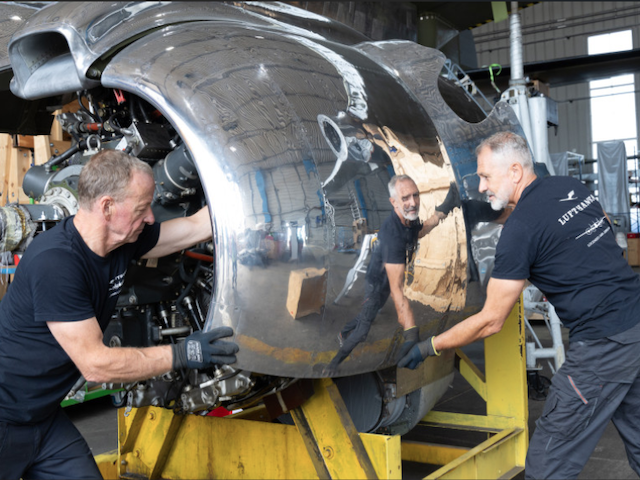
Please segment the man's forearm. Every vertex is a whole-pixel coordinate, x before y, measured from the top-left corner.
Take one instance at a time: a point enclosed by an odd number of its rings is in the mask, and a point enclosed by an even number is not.
[[[412,309],[411,309],[409,301],[403,294],[392,295],[396,309],[399,323],[405,330],[415,326],[415,321]]]
[[[475,341],[486,338],[500,331],[521,293],[524,286],[525,280],[510,280],[490,278],[487,288],[487,298],[481,311],[459,323],[447,331],[437,336],[434,340],[434,345],[437,350],[456,348],[467,345]]]
[[[497,318],[492,318],[481,312],[470,317],[459,323],[450,329],[434,337],[433,345],[438,352],[447,349],[459,348],[488,337],[500,331],[504,322]]]
[[[153,347],[140,348],[122,347],[106,347],[85,362],[80,368],[81,372],[87,381],[91,381],[99,383],[108,382],[132,382],[146,379],[171,371],[173,356],[171,346],[164,345]]]
[[[211,223],[207,207],[206,206],[194,214],[188,217],[180,217],[162,222],[160,228],[160,236],[155,247],[145,254],[142,258],[159,258],[192,246],[198,243],[211,239],[212,235]]]
[[[447,215],[441,212],[437,211],[435,213],[423,222],[423,226],[419,234],[420,238],[426,235],[431,232],[434,228],[438,226],[441,221],[445,219]]]

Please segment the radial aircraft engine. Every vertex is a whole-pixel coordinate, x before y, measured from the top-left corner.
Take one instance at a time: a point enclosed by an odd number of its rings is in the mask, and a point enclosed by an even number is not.
[[[420,217],[426,220],[455,183],[463,200],[438,227],[421,240],[407,271],[405,289],[423,339],[451,327],[480,306],[483,294],[471,295],[488,270],[485,252],[495,245],[483,219],[474,217],[467,205],[479,201],[474,149],[480,140],[499,130],[521,131],[511,108],[499,102],[487,116],[460,86],[440,75],[446,58],[439,52],[408,41],[373,41],[346,26],[286,4],[254,2],[58,2],[40,8],[11,2],[1,7],[7,12],[0,60],[1,132],[30,135],[49,134],[54,112],[72,147],[25,172],[23,191],[35,201],[1,207],[2,251],[20,254],[32,238],[77,211],[77,180],[84,163],[101,149],[120,149],[152,165],[156,184],[152,208],[158,221],[189,215],[207,204],[211,217],[213,240],[165,258],[132,263],[104,342],[110,345],[146,346],[179,342],[195,330],[231,325],[240,348],[235,364],[214,369],[172,373],[133,384],[106,386],[122,388],[114,401],[133,407],[156,405],[182,413],[205,413],[221,405],[229,409],[247,408],[272,398],[286,399],[285,391],[321,376],[338,349],[337,333],[359,312],[364,294],[364,272],[382,222],[392,212],[387,185],[392,174],[408,173],[421,191]],[[340,366],[334,377],[360,431],[407,432],[438,401],[453,379],[454,352],[431,358],[415,371],[396,368],[403,334],[391,299],[380,310],[367,337]]]

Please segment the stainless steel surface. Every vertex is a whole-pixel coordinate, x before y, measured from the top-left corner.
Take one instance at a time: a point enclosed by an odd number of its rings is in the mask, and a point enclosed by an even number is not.
[[[24,26],[26,20],[41,8],[41,4],[30,5],[25,3],[11,2],[4,2],[0,7],[0,39],[0,73],[10,66],[7,50],[9,42],[13,34]]]
[[[356,49],[290,34],[279,35],[247,26],[228,27],[210,22],[198,22],[167,27],[140,39],[117,54],[102,73],[103,86],[135,92],[154,105],[172,122],[190,151],[197,166],[214,222],[217,249],[216,294],[207,318],[207,329],[214,325],[233,325],[241,348],[239,366],[262,373],[309,377],[321,375],[319,366],[328,362],[338,348],[335,338],[345,322],[357,314],[362,298],[362,284],[355,286],[350,296],[338,305],[332,304],[355,260],[354,254],[341,252],[340,235],[352,235],[351,191],[361,188],[369,227],[376,230],[391,210],[386,189],[391,158],[398,150],[422,163],[436,189],[448,185],[453,176],[450,165],[443,158],[434,124],[424,108],[408,94],[403,84],[389,71]],[[391,301],[381,311],[365,345],[341,366],[340,374],[355,374],[393,365],[401,333]],[[294,320],[286,309],[290,274],[305,268],[327,269],[328,273],[323,311]],[[334,177],[333,172],[340,159],[334,153],[347,148],[331,146],[317,120],[319,115],[336,119],[340,129],[357,138],[371,138],[375,148],[369,163],[348,157]],[[462,310],[463,304],[451,305],[447,292],[440,292],[437,299],[422,298],[413,305],[421,326],[431,324],[435,333],[445,310]],[[432,213],[446,191],[438,198],[424,195],[423,218]],[[464,251],[464,234],[452,238],[447,248]],[[432,68],[438,72],[443,58],[436,56]],[[248,249],[257,252],[258,259],[242,256]],[[454,273],[434,270],[437,279]],[[278,252],[270,256],[267,245],[277,245]],[[454,267],[465,270],[464,259]]]
[[[411,174],[421,190],[421,219],[427,219],[446,195],[452,180],[457,183],[465,200],[478,200],[474,148],[481,139],[498,130],[519,128],[508,105],[499,105],[487,119],[464,91],[439,76],[445,58],[440,52],[408,42],[369,42],[345,27],[284,4],[238,4],[163,2],[78,4],[65,2],[39,11],[12,39],[9,53],[16,74],[11,91],[25,99],[76,94],[76,88],[90,88],[77,94],[90,102],[81,115],[65,117],[64,128],[82,138],[85,146],[59,166],[62,185],[49,189],[50,175],[34,173],[30,188],[53,194],[51,203],[73,213],[73,203],[62,201],[92,148],[126,148],[155,166],[157,189],[153,211],[160,220],[186,214],[205,202],[210,210],[214,234],[211,253],[189,252],[194,258],[209,257],[214,261],[192,280],[175,271],[190,255],[161,260],[159,267],[132,269],[119,301],[120,313],[108,338],[119,337],[130,318],[138,321],[151,340],[153,328],[232,325],[240,351],[234,369],[253,373],[252,382],[230,388],[241,406],[289,385],[287,378],[318,377],[339,348],[335,335],[360,309],[365,284],[361,277],[339,303],[333,304],[358,256],[353,237],[353,222],[365,220],[370,231],[376,231],[391,211],[386,184],[394,172]],[[479,301],[467,301],[467,292],[478,287],[467,276],[467,222],[464,203],[421,242],[405,288],[423,339],[448,328],[479,307]],[[436,368],[394,373],[403,334],[391,299],[381,309],[366,340],[341,364],[337,376],[348,376],[387,369],[393,374],[380,383],[398,388],[397,411],[392,408],[389,423],[403,415],[402,396],[430,384],[418,403],[430,409],[450,381],[454,356],[440,357]],[[198,379],[183,406],[188,412],[218,403],[223,382],[207,375],[208,380]],[[176,378],[169,376],[131,389],[130,401],[163,401]],[[309,274],[316,284],[299,316],[290,299],[297,296],[292,278]],[[36,81],[55,61],[72,62],[47,82]],[[412,422],[422,416],[422,407],[413,413]]]
[[[320,21],[321,17],[284,5],[277,12],[276,5],[270,7],[268,3],[248,5],[240,4],[234,5],[217,2],[170,2],[151,1],[147,2],[56,2],[39,11],[35,17],[26,21],[9,43],[9,55],[15,78],[11,85],[13,93],[24,98],[34,99],[83,88],[92,88],[99,85],[97,75],[90,70],[92,65],[99,70],[101,57],[119,49],[131,39],[171,24],[210,19],[230,24],[245,23],[266,28],[294,30],[309,36],[315,25],[320,32],[314,36],[321,37],[324,31],[332,33],[342,40],[358,41],[366,39],[356,32],[327,19]],[[306,30],[295,26],[295,19],[304,18]],[[291,12],[305,12],[304,16],[292,15]],[[56,82],[47,81],[53,76],[57,78]],[[266,10],[269,15],[259,15]],[[284,24],[283,19],[292,22]]]

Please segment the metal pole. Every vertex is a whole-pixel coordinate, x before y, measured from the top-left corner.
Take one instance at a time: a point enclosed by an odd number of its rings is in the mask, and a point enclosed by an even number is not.
[[[521,85],[525,85],[524,78],[522,43],[522,36],[520,18],[518,11],[518,2],[512,0],[511,4],[510,27],[510,49],[511,73],[510,86]]]
[[[533,145],[533,138],[525,86],[523,63],[522,44],[522,36],[519,12],[518,11],[518,2],[511,2],[510,27],[510,47],[511,71],[510,88],[502,94],[502,98],[508,101],[515,110],[524,131],[526,137],[530,145]]]

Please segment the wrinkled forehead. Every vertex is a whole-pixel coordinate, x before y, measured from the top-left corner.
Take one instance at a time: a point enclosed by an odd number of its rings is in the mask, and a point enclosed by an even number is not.
[[[155,183],[152,177],[144,172],[134,172],[128,185],[125,198],[135,204],[151,203],[155,188]]]
[[[405,180],[398,181],[396,185],[396,191],[398,196],[401,197],[415,193],[418,193],[418,188],[414,181],[410,179],[403,179]]]

